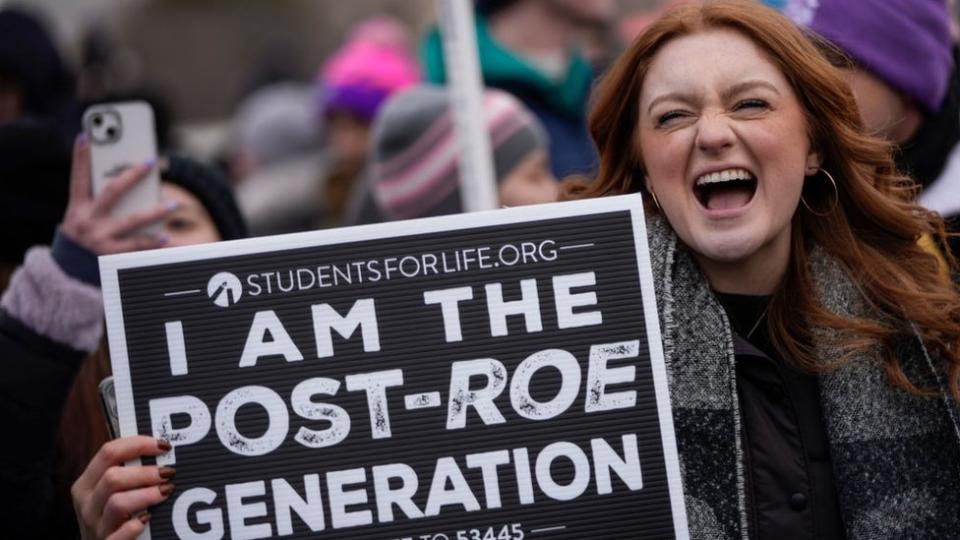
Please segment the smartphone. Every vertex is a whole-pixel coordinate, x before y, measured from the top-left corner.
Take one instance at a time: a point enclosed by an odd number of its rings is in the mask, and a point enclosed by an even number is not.
[[[143,101],[96,104],[86,109],[82,119],[83,128],[90,146],[92,189],[94,196],[126,169],[150,161],[156,163],[157,153],[154,114],[149,104]],[[159,201],[160,180],[156,165],[149,173],[120,199],[113,209],[113,215],[117,217],[126,216],[136,211],[154,207]],[[158,232],[160,225],[155,224],[143,232]]]
[[[107,422],[107,428],[111,439],[116,439],[119,435],[119,422],[113,376],[108,376],[101,381],[98,387],[101,403]]]

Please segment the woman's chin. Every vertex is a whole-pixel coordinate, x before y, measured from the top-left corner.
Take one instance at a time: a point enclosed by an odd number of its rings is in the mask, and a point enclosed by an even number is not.
[[[698,238],[692,243],[688,244],[696,256],[718,264],[733,264],[743,262],[758,254],[761,250],[762,242],[758,239],[751,238],[741,232],[732,231],[721,235],[711,235],[707,238]]]

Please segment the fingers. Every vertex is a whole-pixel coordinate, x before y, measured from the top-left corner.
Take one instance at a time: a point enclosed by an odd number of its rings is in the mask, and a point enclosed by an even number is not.
[[[76,139],[74,143],[71,169],[70,188],[70,200],[79,202],[92,198],[91,178],[90,167],[90,154],[89,143],[85,134],[81,134]]]
[[[128,168],[121,173],[113,180],[107,183],[102,190],[94,199],[94,215],[107,216],[123,195],[129,191],[139,182],[144,179],[153,168],[155,164],[154,162],[148,162]]]
[[[156,456],[170,449],[169,443],[145,436],[132,436],[116,439],[104,444],[75,483],[73,489],[81,491],[88,491],[94,488],[108,468],[112,467],[141,456]]]
[[[117,225],[112,234],[114,236],[125,236],[160,221],[172,212],[176,210],[177,204],[174,200],[162,205],[157,205],[150,209],[135,212],[119,220]]]
[[[158,248],[166,245],[170,239],[167,234],[141,233],[135,232],[122,237],[116,232],[114,224],[105,225],[99,230],[92,231],[80,228],[68,229],[64,225],[64,233],[69,235],[75,241],[98,255],[105,255]],[[73,231],[77,231],[77,236],[72,235]]]
[[[119,528],[106,538],[108,540],[131,540],[137,537],[145,528],[151,517],[150,513],[145,513],[138,516],[133,517],[129,519]]]
[[[176,473],[172,467],[142,466],[122,467],[122,463],[141,456],[155,456],[172,449],[169,443],[144,436],[130,436],[109,442],[103,446],[71,488],[76,513],[85,537],[105,538],[113,531],[120,538],[127,538],[131,531],[143,529],[130,522],[132,516],[140,513],[151,505],[157,504],[167,498],[174,489],[168,480]]]
[[[94,216],[89,207],[68,214],[62,226],[63,233],[82,246],[99,255],[103,255],[163,247],[169,240],[168,235],[157,232],[143,230],[148,226],[159,223],[178,208],[176,202],[171,201],[163,205],[157,205],[147,210],[142,210],[120,218],[109,216]]]
[[[168,242],[169,238],[151,231],[145,231],[146,227],[157,223],[176,209],[175,203],[157,205],[122,216],[113,216],[113,210],[123,196],[151,173],[155,163],[150,162],[127,168],[104,186],[102,190],[94,197],[90,195],[90,158],[89,143],[81,135],[75,143],[73,168],[71,184],[71,199],[60,230],[72,240],[98,256],[136,250],[151,249],[162,247]]]
[[[175,485],[167,483],[160,486],[153,486],[132,490],[117,492],[110,496],[103,508],[102,517],[100,524],[101,530],[105,533],[120,528],[134,516],[163,501],[172,493]]]
[[[169,467],[164,467],[162,472],[157,466],[114,466],[107,469],[94,488],[90,496],[87,510],[95,514],[106,513],[110,510],[119,511],[121,519],[113,525],[117,526],[132,514],[145,508],[136,506],[143,497],[133,499],[131,495],[141,492],[145,488],[154,495],[157,490],[155,486],[167,481],[176,471]],[[172,484],[166,484],[163,489],[172,488]],[[150,494],[140,494],[144,496]]]

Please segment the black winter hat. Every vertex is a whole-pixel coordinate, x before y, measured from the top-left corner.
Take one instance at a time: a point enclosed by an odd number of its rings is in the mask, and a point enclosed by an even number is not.
[[[231,187],[221,173],[215,168],[184,156],[170,155],[161,165],[160,175],[163,181],[175,184],[185,189],[198,198],[212,218],[223,240],[241,239],[247,236],[246,224],[240,212]]]
[[[31,15],[18,9],[8,8],[0,11],[0,76],[19,86],[24,97],[24,108],[28,114],[49,118],[57,118],[70,112],[64,109],[73,106],[74,80],[64,64],[54,43],[39,21]]]

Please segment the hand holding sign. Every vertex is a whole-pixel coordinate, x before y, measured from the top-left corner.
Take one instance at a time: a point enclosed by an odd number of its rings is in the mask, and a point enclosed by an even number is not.
[[[146,456],[158,456],[170,449],[169,443],[144,436],[129,436],[106,443],[94,457],[84,472],[72,486],[71,492],[83,539],[118,539],[134,538],[143,531],[150,517],[146,509],[165,500],[173,490],[173,484],[168,482],[175,472],[173,468],[162,468],[155,466],[121,466],[124,462]]]
[[[455,538],[502,538],[685,537],[683,510],[660,341],[638,196],[629,196],[272,238],[101,258],[121,428],[123,434],[144,433],[170,441],[174,448],[156,459],[157,466],[177,466],[177,492],[151,510],[150,537],[321,537],[326,539]]]

